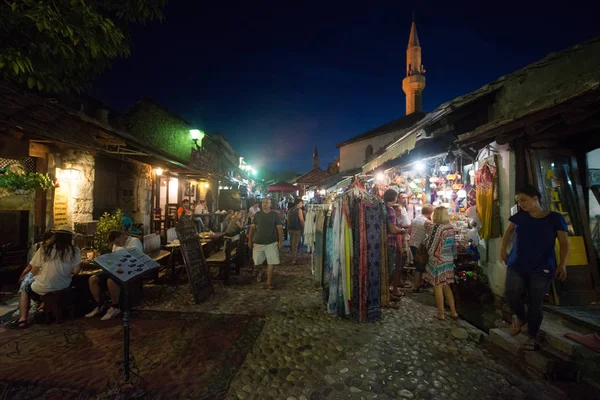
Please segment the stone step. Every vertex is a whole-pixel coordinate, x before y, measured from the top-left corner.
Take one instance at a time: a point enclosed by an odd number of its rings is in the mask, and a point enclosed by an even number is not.
[[[565,333],[574,332],[584,334],[591,333],[590,331],[583,327],[575,325],[565,320],[548,315],[547,314],[541,326],[541,330],[539,338],[542,343],[551,348],[572,358],[576,353],[575,349],[581,345],[565,337]]]
[[[522,350],[522,345],[528,338],[524,335],[511,336],[508,328],[496,328],[490,330],[489,336],[492,343],[510,353],[540,375],[552,380],[569,381],[573,381],[577,380],[577,370],[576,365],[572,358],[565,354],[557,351],[543,343],[540,350],[533,352]]]

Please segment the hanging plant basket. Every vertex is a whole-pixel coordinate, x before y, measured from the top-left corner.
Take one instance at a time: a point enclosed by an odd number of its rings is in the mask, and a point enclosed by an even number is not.
[[[11,193],[21,195],[26,195],[37,189],[48,190],[55,187],[55,182],[48,174],[36,173],[35,172],[31,173],[19,171],[13,171],[6,169],[2,169],[0,172],[0,187]]]

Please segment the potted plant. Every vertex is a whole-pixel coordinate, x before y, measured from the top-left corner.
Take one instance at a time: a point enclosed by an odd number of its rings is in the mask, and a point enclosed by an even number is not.
[[[112,244],[108,242],[108,236],[111,231],[116,230],[121,231],[124,229],[123,220],[123,215],[121,210],[117,210],[117,212],[113,215],[105,213],[101,216],[97,224],[96,231],[94,238],[94,250],[102,254],[104,254],[112,252]]]
[[[7,168],[0,169],[0,187],[12,193],[19,194],[26,194],[36,189],[49,190],[55,186],[54,180],[47,174],[43,173],[19,171],[12,170]]]

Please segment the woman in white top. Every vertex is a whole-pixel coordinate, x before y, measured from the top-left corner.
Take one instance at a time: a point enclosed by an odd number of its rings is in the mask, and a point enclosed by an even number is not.
[[[20,299],[19,303],[20,315],[19,319],[13,321],[6,327],[17,329],[24,329],[28,327],[28,314],[31,300],[37,301],[41,301],[41,296],[51,292],[58,291],[69,287],[71,283],[72,275],[79,273],[81,260],[80,249],[72,244],[74,233],[67,227],[62,227],[54,232],[54,236],[48,245],[40,247],[35,254],[30,262],[32,267],[31,271],[35,278],[33,282],[25,286],[24,290],[20,294]]]

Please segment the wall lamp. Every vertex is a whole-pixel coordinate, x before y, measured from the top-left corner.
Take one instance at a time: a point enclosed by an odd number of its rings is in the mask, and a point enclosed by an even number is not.
[[[206,134],[202,131],[197,129],[192,129],[189,131],[193,142],[194,142],[195,146],[198,151],[201,149],[202,141],[202,140],[205,135]]]

